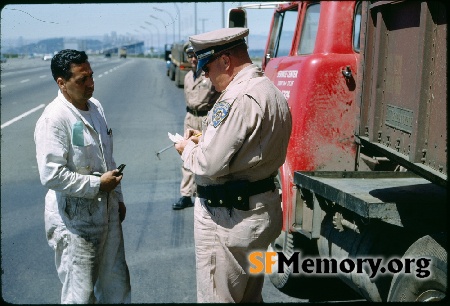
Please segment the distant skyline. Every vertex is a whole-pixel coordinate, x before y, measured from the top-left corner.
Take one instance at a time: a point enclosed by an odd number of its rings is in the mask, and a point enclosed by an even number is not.
[[[102,37],[106,35],[131,36],[140,40],[144,40],[147,44],[160,45],[186,39],[196,33],[195,26],[198,33],[211,31],[227,25],[228,9],[242,5],[261,2],[172,2],[125,3],[38,4],[8,4],[2,7],[1,14],[1,39],[2,47],[14,43],[45,39],[59,37]],[[268,35],[273,9],[248,9],[248,26],[250,30],[250,35]]]

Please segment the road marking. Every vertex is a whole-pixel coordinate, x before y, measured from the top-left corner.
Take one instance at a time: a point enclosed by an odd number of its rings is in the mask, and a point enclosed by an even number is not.
[[[48,75],[42,75],[38,78],[43,78],[47,76]]]
[[[30,79],[23,79],[25,80],[21,80],[20,83],[25,83],[30,81]]]
[[[45,104],[42,104],[38,106],[16,117],[12,119],[1,125],[1,129],[8,126],[17,121],[25,117],[42,108],[45,107]]]

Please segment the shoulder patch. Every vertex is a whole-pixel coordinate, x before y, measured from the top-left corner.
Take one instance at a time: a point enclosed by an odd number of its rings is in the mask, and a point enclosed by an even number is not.
[[[218,101],[220,102],[216,102],[213,108],[212,115],[212,119],[211,121],[214,127],[215,127],[219,126],[222,121],[226,118],[229,113],[229,110],[231,106],[230,104],[224,101]]]

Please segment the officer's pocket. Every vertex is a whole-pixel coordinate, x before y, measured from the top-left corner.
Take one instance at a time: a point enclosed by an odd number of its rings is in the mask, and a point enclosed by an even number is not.
[[[258,208],[256,209],[247,211],[237,210],[236,209],[232,210],[231,217],[232,226],[231,226],[227,240],[227,246],[230,247],[242,248],[246,248],[250,246],[254,246],[258,247],[256,244],[260,237],[269,225],[269,219],[267,215],[267,211],[263,208]],[[261,210],[261,213],[257,213],[256,210]]]

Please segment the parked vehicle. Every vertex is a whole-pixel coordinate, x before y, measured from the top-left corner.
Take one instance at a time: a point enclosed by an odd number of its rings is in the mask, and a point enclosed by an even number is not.
[[[172,44],[165,44],[164,60],[166,61],[166,75],[169,76],[170,69],[171,63],[171,54]]]
[[[184,78],[187,73],[191,70],[191,65],[185,52],[188,43],[183,41],[172,44],[171,55],[171,61],[169,71],[169,78],[175,81],[175,85],[179,87],[184,87]]]
[[[447,81],[447,3],[442,1],[301,1],[278,5],[274,12],[262,65],[265,73],[284,94],[288,101],[293,119],[293,128],[286,159],[279,173],[282,194],[283,216],[283,232],[271,245],[270,250],[283,253],[288,259],[299,251],[303,258],[337,259],[343,262],[348,259],[382,259],[384,272],[374,276],[373,267],[336,273],[337,277],[368,301],[433,301],[445,299],[447,289]],[[314,292],[333,290],[322,286],[318,275],[299,274],[293,265],[286,265],[269,275],[272,282],[280,291],[294,285],[305,299]],[[428,277],[419,274],[419,258],[427,263]],[[401,273],[406,266],[407,261],[415,263],[409,273]]]
[[[122,47],[120,48],[119,49],[119,58],[126,58],[127,56],[127,49],[126,47]]]
[[[52,59],[53,57],[53,55],[51,54],[44,54],[42,58],[42,60],[47,61]]]

